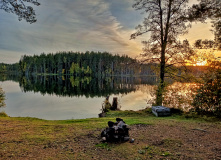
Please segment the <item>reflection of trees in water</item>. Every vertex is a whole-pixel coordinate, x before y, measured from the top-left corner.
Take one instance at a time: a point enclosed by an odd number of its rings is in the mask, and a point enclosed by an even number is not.
[[[12,80],[18,82],[23,92],[27,92],[31,91],[35,92],[39,92],[44,95],[45,94],[54,94],[60,96],[78,96],[95,97],[99,97],[106,96],[114,94],[122,94],[122,96],[134,91],[138,90],[145,94],[149,95],[149,97],[146,97],[148,106],[155,103],[156,97],[157,82],[156,77],[110,77],[103,79],[94,78],[90,77],[78,77],[46,76],[26,76],[22,77],[11,75],[5,75],[0,77],[0,81]],[[183,83],[175,82],[170,80],[165,92],[164,97],[163,105],[172,108],[178,108],[186,110],[192,108],[191,104],[193,100],[193,94],[191,88],[197,84],[191,83]]]
[[[185,111],[187,111],[192,108],[193,97],[194,93],[192,92],[192,88],[197,85],[194,83],[185,83],[175,82],[172,84],[167,86],[166,89],[166,93],[164,94],[163,101],[163,105],[168,106],[166,107],[181,109]]]
[[[6,80],[14,80],[18,82],[23,92],[28,92],[30,91],[39,92],[42,94],[54,94],[60,96],[81,96],[92,97],[99,96],[97,97],[105,96],[113,94],[126,94],[130,92],[135,91],[139,88],[135,87],[139,84],[148,84],[152,85],[156,84],[156,77],[107,77],[104,79],[88,77],[61,76],[34,76],[31,75],[27,76],[20,77],[12,76],[6,76],[0,79],[3,81]]]
[[[195,94],[192,90],[192,88],[194,88],[198,85],[194,83],[188,83],[174,82],[167,84],[163,93],[163,103],[162,105],[167,107],[172,108],[180,109],[184,111],[188,111],[189,109],[193,108],[192,104]],[[153,105],[157,105],[156,102],[157,92],[158,86],[156,85],[140,85],[139,87],[142,92],[150,96],[148,97],[147,98],[147,103],[150,108]]]

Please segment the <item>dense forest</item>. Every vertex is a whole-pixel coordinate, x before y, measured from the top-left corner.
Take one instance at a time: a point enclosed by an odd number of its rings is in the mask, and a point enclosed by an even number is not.
[[[136,60],[124,55],[125,56],[113,55],[106,52],[100,53],[102,52],[87,52],[83,53],[79,52],[61,52],[54,54],[51,53],[49,54],[42,53],[41,55],[28,56],[26,55],[22,56],[19,62],[14,64],[6,64],[0,63],[0,72],[6,73],[17,73],[25,75],[33,74],[62,75],[87,76],[102,77],[110,76],[129,75],[141,75],[139,74],[155,75],[150,66],[151,65],[140,65]]]
[[[60,52],[55,54],[51,53],[47,54],[43,53],[39,55],[30,56],[26,55],[22,56],[18,63],[10,64],[0,63],[0,73],[16,75],[26,75],[24,76],[33,75],[51,75],[83,77],[85,76],[96,77],[124,76],[156,76],[159,70],[159,65],[154,63],[150,64],[139,63],[136,59],[131,58],[126,55],[121,56],[119,55],[113,55],[109,53],[105,52],[92,52],[81,53],[83,52]],[[191,72],[195,75],[199,75],[205,68],[200,66],[194,67],[189,66],[185,68],[189,73]],[[179,67],[174,68],[175,74],[179,75],[183,69]]]

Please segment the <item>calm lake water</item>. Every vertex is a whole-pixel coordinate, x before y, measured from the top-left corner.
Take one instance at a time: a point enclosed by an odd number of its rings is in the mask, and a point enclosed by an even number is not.
[[[87,79],[81,80],[74,78],[68,78],[68,83],[63,76],[60,81],[58,78],[52,78],[48,77],[40,78],[39,77],[33,78],[25,78],[23,77],[16,81],[7,80],[0,82],[0,86],[5,91],[6,97],[6,107],[0,109],[0,111],[5,111],[10,117],[34,117],[49,120],[81,119],[88,118],[98,117],[98,114],[101,113],[101,107],[104,100],[107,95],[111,96],[109,98],[111,104],[113,97],[117,97],[122,110],[139,110],[148,107],[147,101],[151,98],[151,92],[154,87],[155,79],[147,80],[135,79],[107,80],[103,81]]]

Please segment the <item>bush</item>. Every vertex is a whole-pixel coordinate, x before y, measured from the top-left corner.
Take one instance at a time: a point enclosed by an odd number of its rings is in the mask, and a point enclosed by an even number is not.
[[[164,95],[163,104],[167,107],[171,108],[174,113],[178,113],[180,114],[183,112],[187,112],[192,108],[191,104],[193,101],[193,96],[192,98],[193,92],[190,90],[196,85],[193,83],[186,83],[176,82],[171,85],[168,85],[165,90],[166,90],[165,94]]]
[[[102,112],[102,113],[106,113],[107,112],[111,109],[111,105],[109,101],[109,96],[107,96],[104,101],[102,105],[102,110],[101,108]]]
[[[4,112],[0,112],[0,117],[8,117],[8,115]]]
[[[199,85],[199,86],[196,90],[196,94],[193,100],[193,106],[195,107],[195,111],[199,114],[210,114],[214,115],[218,117],[221,117],[221,68],[217,66],[212,66],[214,67],[209,67],[207,71],[203,76],[202,79],[203,79],[203,83]]]
[[[5,105],[5,92],[3,91],[1,87],[0,88],[0,107],[4,107]]]

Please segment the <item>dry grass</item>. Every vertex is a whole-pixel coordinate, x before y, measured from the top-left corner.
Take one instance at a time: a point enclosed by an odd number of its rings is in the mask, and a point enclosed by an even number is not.
[[[133,160],[137,159],[221,159],[221,124],[219,121],[213,122],[208,122],[199,119],[195,120],[191,119],[186,119],[181,116],[176,116],[160,118],[155,117],[147,112],[130,112],[113,112],[108,115],[111,117],[80,120],[50,121],[41,120],[34,118],[12,118],[5,116],[0,118],[0,159],[19,159],[73,159],[89,159],[116,160],[129,159]],[[106,127],[109,120],[115,121],[115,117],[122,117],[126,123],[130,125],[130,137],[135,139],[134,143],[124,142],[126,143],[102,143],[100,140],[100,134],[102,129]]]

